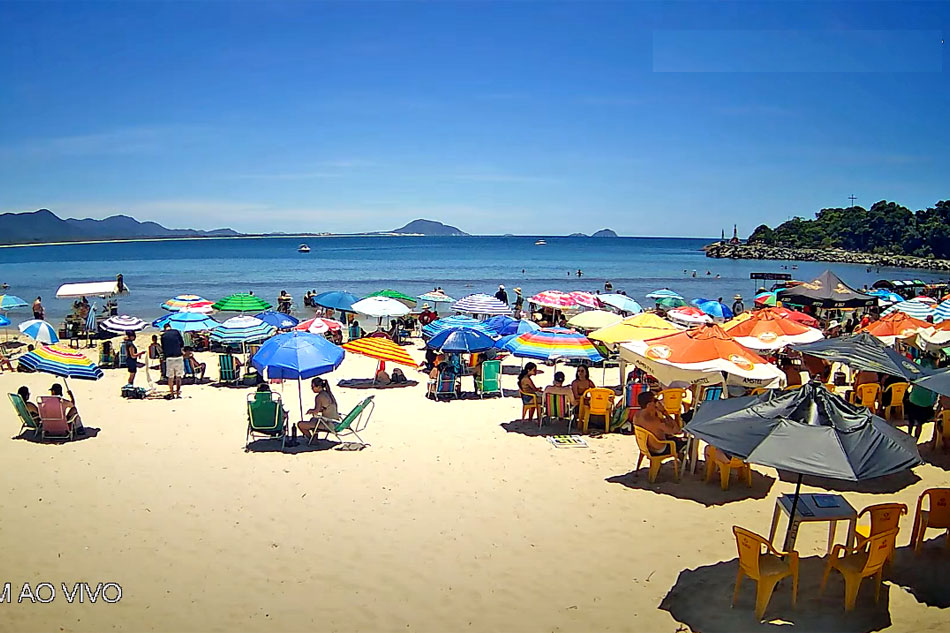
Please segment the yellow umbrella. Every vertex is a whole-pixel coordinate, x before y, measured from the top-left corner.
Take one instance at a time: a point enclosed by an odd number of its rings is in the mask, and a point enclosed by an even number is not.
[[[727,331],[731,328],[747,320],[753,316],[753,311],[744,311],[721,325],[722,328]]]
[[[633,316],[614,325],[597,330],[588,335],[589,339],[597,340],[607,344],[614,344],[655,338],[680,331],[680,328],[653,313],[647,312]]]
[[[414,367],[418,365],[403,347],[396,344],[388,338],[370,336],[347,342],[341,346],[346,350],[375,359]]]
[[[568,325],[578,328],[590,330],[604,328],[620,323],[624,318],[611,312],[600,310],[589,310],[579,313],[568,320]]]

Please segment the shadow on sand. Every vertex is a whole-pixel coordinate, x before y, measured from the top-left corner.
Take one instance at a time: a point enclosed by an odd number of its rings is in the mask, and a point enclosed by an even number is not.
[[[928,606],[945,609],[950,607],[950,585],[947,581],[946,573],[950,563],[950,550],[944,547],[945,541],[943,534],[924,542],[918,555],[908,546],[897,548],[894,564],[885,578],[904,588],[919,602]]]
[[[325,439],[315,440],[310,446],[304,437],[297,437],[295,445],[291,445],[291,440],[288,438],[285,448],[281,451],[281,443],[279,439],[261,438],[253,440],[246,448],[247,452],[267,453],[272,452],[283,452],[292,455],[324,451],[335,449],[346,445],[344,443]]]
[[[23,440],[38,444],[51,445],[60,445],[68,443],[73,443],[97,437],[101,429],[94,427],[85,426],[84,429],[85,433],[82,435],[74,435],[74,439],[70,440],[63,438],[49,437],[44,440],[41,440],[39,433],[32,431],[25,431],[19,435],[12,438],[13,439]]]
[[[931,444],[919,445],[919,453],[924,461],[938,468],[945,470],[950,471],[950,451],[946,451],[942,449],[933,449]]]
[[[857,492],[873,494],[893,494],[915,484],[922,479],[910,469],[895,474],[864,481],[856,482],[809,476],[803,477],[802,481],[803,485],[815,487],[838,492]],[[785,471],[778,471],[779,480],[793,484],[797,482],[798,475]]]
[[[758,500],[767,498],[775,479],[752,470],[752,487],[750,488],[733,476],[729,489],[725,491],[721,489],[718,472],[708,484],[702,480],[705,464],[700,462],[696,475],[686,474],[678,483],[673,480],[673,463],[669,461],[663,465],[655,483],[648,482],[648,465],[638,470],[607,478],[606,482],[620,484],[630,489],[643,490],[695,502],[708,507],[752,499]]]

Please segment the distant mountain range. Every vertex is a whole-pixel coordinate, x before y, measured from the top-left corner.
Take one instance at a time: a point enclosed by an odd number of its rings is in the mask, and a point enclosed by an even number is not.
[[[217,237],[236,236],[240,234],[228,228],[207,231],[190,229],[170,229],[153,222],[140,222],[129,216],[117,215],[100,220],[90,219],[63,219],[46,209],[41,209],[33,212],[0,214],[0,243],[13,244],[142,238],[195,237]]]
[[[610,229],[605,228],[596,232],[589,236],[583,233],[572,233],[567,237],[591,237],[598,238],[611,237],[615,238],[618,237],[617,233]]]
[[[410,222],[400,228],[394,229],[391,233],[402,234],[413,234],[429,236],[468,236],[469,234],[462,231],[456,227],[444,224],[437,221],[422,219],[418,219]]]

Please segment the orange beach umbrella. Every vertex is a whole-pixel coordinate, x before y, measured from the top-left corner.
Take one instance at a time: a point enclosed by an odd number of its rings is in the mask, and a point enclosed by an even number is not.
[[[856,333],[866,332],[876,337],[886,344],[891,345],[899,338],[908,338],[917,334],[919,330],[929,328],[932,324],[899,311],[895,311],[868,325],[856,331]]]
[[[728,325],[724,331],[739,343],[751,349],[758,350],[778,350],[792,344],[803,343],[811,343],[821,339],[823,335],[821,331],[801,324],[790,319],[782,317],[773,311],[761,310],[750,313],[749,317],[737,323]]]

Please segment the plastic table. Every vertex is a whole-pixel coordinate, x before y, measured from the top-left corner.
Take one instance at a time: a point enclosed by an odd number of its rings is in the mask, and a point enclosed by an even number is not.
[[[855,536],[857,520],[857,512],[842,495],[826,494],[800,494],[794,518],[789,518],[791,534],[788,547],[793,550],[800,525],[807,522],[829,522],[828,554],[832,551],[838,521],[844,520],[849,522],[846,544],[852,543]],[[781,514],[790,515],[793,502],[793,495],[784,494],[778,497],[773,514],[770,532],[769,541],[773,542]]]

